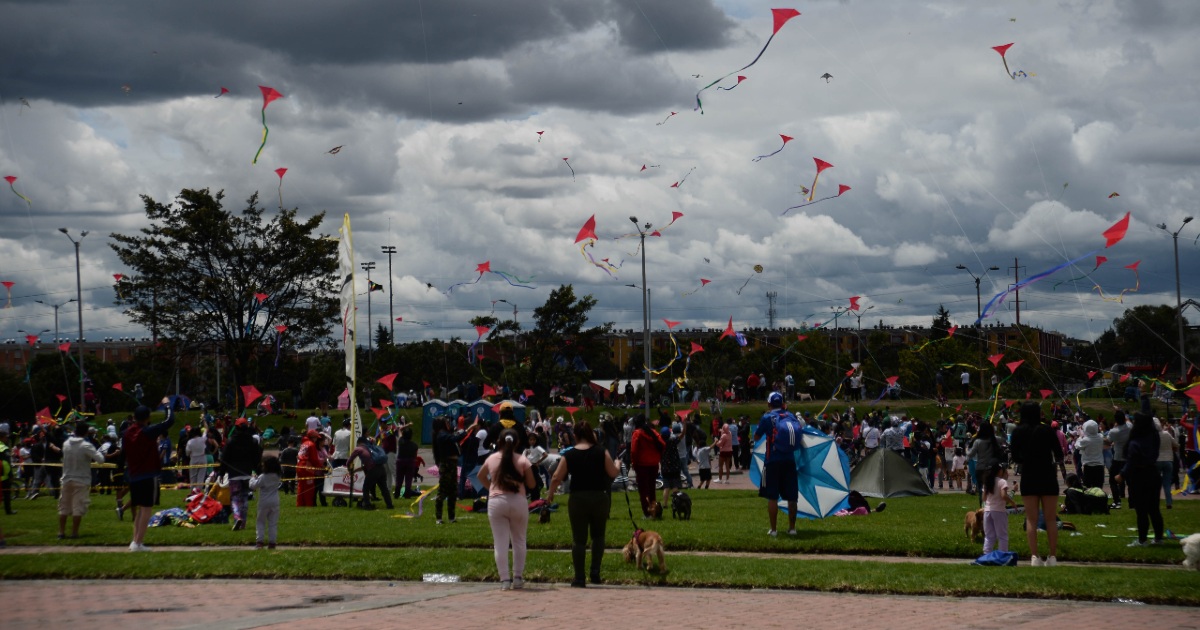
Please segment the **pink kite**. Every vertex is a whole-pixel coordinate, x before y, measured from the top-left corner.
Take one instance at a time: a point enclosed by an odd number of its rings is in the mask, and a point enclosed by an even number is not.
[[[703,278],[699,278],[700,286],[696,288],[691,291],[683,293],[682,296],[687,296],[695,293],[711,282],[711,280]]]
[[[27,203],[31,208],[31,200],[22,194],[15,190],[14,182],[18,179],[16,176],[12,176],[4,176],[4,180],[8,182],[10,186],[10,190],[19,197],[27,202]]]
[[[284,209],[283,208],[282,195],[282,181],[284,176],[288,169],[285,167],[275,169],[275,173],[278,175],[279,181],[278,187],[279,193],[280,210]]]
[[[4,308],[12,308],[11,297],[11,290],[14,285],[15,287],[15,282],[9,281],[1,281],[0,285],[3,285],[6,290],[6,303]]]
[[[1014,44],[1012,43],[992,47],[1001,57],[1007,75],[1015,81],[1015,77],[1011,72],[1007,64],[1006,55],[1008,49]]]
[[[727,88],[722,86],[717,87],[717,90],[731,91],[748,78],[743,75],[738,75],[736,84],[732,87]]]
[[[117,382],[112,385],[112,389],[123,392],[123,385],[121,382]]]
[[[849,310],[854,311],[860,310],[859,299],[860,301],[861,296],[853,296],[849,298],[850,305],[849,306]]]
[[[948,332],[947,337],[953,337],[953,336],[957,330],[958,326],[957,325],[953,325],[948,329],[947,334]]]
[[[1039,392],[1043,400],[1044,400],[1054,393],[1053,390],[1045,389],[1040,389]]]
[[[1002,359],[1004,355],[1002,353],[1000,354],[992,355],[988,357],[988,360],[993,363],[993,365],[997,368],[999,363]]]
[[[889,386],[895,386],[898,381],[899,377],[900,376],[891,376],[886,378],[886,381]]]
[[[762,57],[774,37],[789,20],[800,15],[800,11],[790,8],[773,8],[772,12],[773,22],[773,31],[758,54],[751,62],[740,68],[718,78],[700,89],[695,95],[696,103],[695,109],[704,113],[700,96],[706,90],[732,75],[738,74],[752,66]]]
[[[797,335],[797,342],[804,341],[807,337],[806,335]]]
[[[1125,216],[1102,234],[1106,240],[1105,248],[1111,247],[1123,239],[1128,231],[1131,213],[1127,212]]]
[[[665,319],[661,320],[666,324],[669,330],[673,330],[673,328],[681,323],[680,321],[674,321],[663,318]]]
[[[259,87],[262,93],[263,101],[261,113],[263,128],[263,136],[261,144],[256,153],[252,163],[257,165],[257,161],[264,147],[268,137],[269,129],[266,122],[265,111],[268,105],[276,99],[282,98],[283,94],[270,87],[260,85]]]
[[[684,409],[682,410],[678,410],[674,413],[680,418],[681,421],[686,420],[686,418],[694,412],[690,409]]]
[[[737,334],[733,327],[732,322],[732,317],[730,317],[728,325],[724,332],[720,335],[719,340],[723,339],[727,337],[733,337],[736,339]]]
[[[779,134],[782,141],[780,148],[771,153],[757,156],[758,157],[752,159],[752,162],[758,162],[764,159],[775,155],[781,152],[786,146],[788,142],[794,139],[793,137],[783,134]]]
[[[393,388],[394,381],[398,375],[398,373],[392,373],[379,378],[376,382],[381,383],[391,391],[394,391],[394,386]]]
[[[244,403],[245,408],[249,406],[256,400],[263,396],[256,387],[252,385],[245,385],[240,387],[243,395]]]
[[[1006,363],[1006,367],[1010,370],[1010,373],[1015,373],[1015,370],[1019,368],[1024,362],[1024,360],[1020,360],[1012,362]]]
[[[37,335],[26,335],[25,338],[28,344],[31,346],[35,345],[38,342],[39,338]]]

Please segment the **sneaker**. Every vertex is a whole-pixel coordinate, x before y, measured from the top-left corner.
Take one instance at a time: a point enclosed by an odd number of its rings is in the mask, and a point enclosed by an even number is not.
[[[1127,547],[1143,547],[1148,545],[1148,542],[1143,540],[1135,540],[1127,545]]]
[[[1036,556],[1032,556],[1030,564],[1034,567],[1040,567],[1045,566],[1045,564],[1041,559],[1041,558],[1035,555]]]
[[[791,529],[789,530],[788,530],[787,534],[791,536],[796,536],[798,533],[796,529]]]
[[[450,525],[451,524],[455,524],[457,523],[457,519],[455,518],[453,518],[449,520]]]
[[[501,582],[501,590],[505,591],[512,590],[513,585],[512,581],[506,580]]]
[[[437,525],[442,525],[443,523],[444,522],[440,519],[437,519],[436,522]]]
[[[257,550],[261,550],[265,547],[264,546],[261,542],[257,542],[254,548]]]
[[[148,551],[151,549],[144,544],[140,544],[132,541],[129,547],[130,551],[139,552],[143,552]]]
[[[1056,556],[1050,556],[1044,561],[1044,566],[1048,567],[1052,567],[1057,566]]]
[[[1157,546],[1162,544],[1162,539],[1156,538],[1157,539],[1149,540],[1148,544],[1153,546]]]
[[[520,577],[514,577],[512,584],[512,589],[517,590],[523,589],[524,585],[524,580]]]
[[[57,539],[60,540],[62,540],[66,538],[66,535],[63,533],[58,533],[57,535]]]
[[[29,500],[33,500],[38,498],[40,496],[40,492],[39,492],[34,491],[31,495],[27,497]]]
[[[276,543],[269,543],[267,547],[269,551],[270,550],[275,550],[276,548]]]
[[[1110,511],[1111,510],[1115,510],[1120,509],[1122,507],[1120,503],[1114,503],[1109,506]]]
[[[777,531],[774,529],[770,529],[767,533],[768,536],[773,538],[777,537]]]

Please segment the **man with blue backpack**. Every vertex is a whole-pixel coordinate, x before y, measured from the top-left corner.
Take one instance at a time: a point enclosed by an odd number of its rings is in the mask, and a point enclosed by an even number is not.
[[[772,392],[767,398],[769,409],[761,418],[753,436],[755,442],[766,436],[766,457],[759,495],[767,500],[767,509],[770,526],[768,536],[777,537],[777,526],[778,503],[781,499],[788,501],[789,517],[789,536],[798,534],[795,528],[798,492],[798,473],[795,457],[796,451],[802,447],[803,426],[793,413],[787,411],[784,397],[778,392]]]

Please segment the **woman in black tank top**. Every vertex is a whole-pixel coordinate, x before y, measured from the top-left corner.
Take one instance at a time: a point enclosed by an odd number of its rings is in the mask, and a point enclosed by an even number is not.
[[[547,501],[552,502],[556,491],[569,473],[571,477],[568,511],[573,537],[572,556],[574,574],[573,587],[584,587],[584,562],[589,533],[591,537],[592,555],[590,569],[590,578],[593,584],[600,584],[600,568],[605,542],[605,530],[611,504],[610,492],[612,480],[619,472],[615,463],[605,449],[597,445],[597,439],[594,432],[586,421],[579,421],[574,426],[575,447],[563,453],[550,485]]]

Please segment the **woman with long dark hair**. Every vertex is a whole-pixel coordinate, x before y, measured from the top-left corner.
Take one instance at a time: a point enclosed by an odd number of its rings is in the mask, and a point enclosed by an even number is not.
[[[662,455],[665,449],[665,442],[643,414],[638,414],[634,419],[635,430],[633,434],[631,446],[631,458],[644,516],[650,516],[650,506],[656,502],[656,482]]]
[[[1161,477],[1156,462],[1158,457],[1161,439],[1150,414],[1144,411],[1133,413],[1133,423],[1126,446],[1124,467],[1117,478],[1118,482],[1124,481],[1127,485],[1129,496],[1129,505],[1135,509],[1139,539],[1129,544],[1130,548],[1162,543],[1164,527],[1158,499],[1161,486]],[[1155,538],[1151,543],[1146,542],[1150,523],[1154,526]]]
[[[531,464],[521,452],[522,446],[518,432],[512,429],[504,429],[496,440],[497,450],[484,461],[478,476],[481,482],[488,490],[487,512],[493,535],[494,555],[503,590],[520,589],[524,587],[523,572],[526,556],[526,534],[528,522],[528,503],[525,490],[537,487]],[[513,551],[512,568],[510,575],[508,552],[510,545]]]
[[[573,538],[572,559],[574,574],[573,587],[584,587],[584,563],[589,531],[591,536],[592,557],[590,567],[590,578],[593,584],[599,584],[601,561],[605,544],[606,525],[610,510],[612,481],[620,472],[608,451],[597,443],[597,438],[587,421],[581,420],[574,426],[575,447],[563,454],[550,485],[547,501],[551,503],[557,490],[567,475],[571,475],[571,490],[568,502],[568,511]]]
[[[1020,488],[1025,510],[1025,528],[1033,566],[1055,566],[1057,547],[1057,500],[1059,492],[1057,477],[1057,466],[1063,455],[1055,430],[1041,420],[1041,409],[1037,403],[1027,402],[1020,408],[1020,423],[1013,432],[1011,442],[1013,461],[1022,466]],[[1049,545],[1048,556],[1044,562],[1038,555],[1037,531],[1039,506],[1044,513]]]
[[[1003,448],[996,436],[994,426],[989,422],[982,422],[979,426],[977,433],[967,449],[966,456],[968,462],[975,462],[974,471],[968,476],[968,493],[972,492],[970,488],[980,489],[979,476],[985,471],[989,470],[996,464],[1004,462]]]
[[[458,468],[460,453],[459,442],[451,428],[450,419],[444,416],[434,419],[433,456],[439,471],[438,492],[435,502],[435,516],[437,524],[442,524],[443,503],[447,504],[447,515],[451,524],[456,522],[455,512],[458,494]]]

